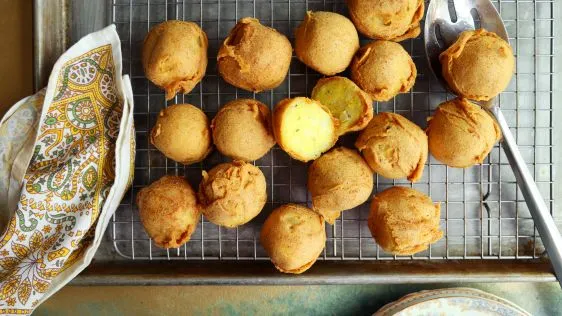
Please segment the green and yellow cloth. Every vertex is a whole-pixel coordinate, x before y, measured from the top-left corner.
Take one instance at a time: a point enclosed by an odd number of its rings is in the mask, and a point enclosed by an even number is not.
[[[0,234],[0,314],[30,314],[35,307],[67,283],[89,264],[103,236],[105,229],[131,182],[134,162],[134,137],[132,92],[129,78],[122,75],[122,59],[119,38],[113,25],[86,36],[68,50],[55,64],[47,88],[15,104],[0,122]]]

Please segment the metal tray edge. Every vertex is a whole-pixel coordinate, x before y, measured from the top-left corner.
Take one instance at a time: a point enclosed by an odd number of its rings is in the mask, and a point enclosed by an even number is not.
[[[277,272],[270,262],[167,262],[156,265],[149,261],[130,263],[94,263],[70,283],[74,285],[238,285],[311,285],[334,284],[372,284],[417,283],[476,282],[550,282],[556,280],[548,261],[503,260],[495,261],[469,260],[457,261],[445,260],[440,262],[318,262],[308,271],[300,275],[290,275]]]

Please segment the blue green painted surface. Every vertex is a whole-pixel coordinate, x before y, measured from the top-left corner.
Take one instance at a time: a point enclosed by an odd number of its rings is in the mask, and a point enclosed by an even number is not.
[[[410,293],[422,290],[461,286],[477,288],[504,298],[514,302],[534,315],[562,315],[562,291],[557,283],[509,283],[485,284],[472,284],[389,285],[346,285],[298,286],[194,286],[114,287],[67,287],[37,309],[34,315],[195,315],[370,315],[384,305]]]

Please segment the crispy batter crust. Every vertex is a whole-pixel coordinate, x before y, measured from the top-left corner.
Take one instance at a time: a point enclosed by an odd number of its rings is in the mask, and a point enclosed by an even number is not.
[[[411,255],[424,250],[428,248],[429,244],[435,243],[442,238],[443,234],[439,227],[440,215],[440,207],[439,203],[433,204],[430,198],[424,194],[413,189],[404,187],[392,187],[376,195],[372,200],[370,214],[368,220],[368,226],[375,241],[386,251],[396,255]]]
[[[300,205],[292,204],[287,204],[281,206],[273,211],[266,220],[262,227],[260,238],[260,242],[270,257],[272,262],[278,270],[285,273],[298,274],[302,273],[311,267],[323,250],[325,245],[326,239],[324,220],[320,215],[308,208]]]
[[[166,100],[170,100],[178,93],[189,93],[194,87],[203,77],[205,73],[208,61],[207,56],[208,40],[204,31],[196,24],[191,22],[171,20],[159,24],[152,28],[147,35],[144,40],[142,52],[142,63],[146,77],[157,86],[165,90],[166,94]]]
[[[465,168],[477,164],[482,163],[485,158],[490,152],[495,144],[501,139],[501,132],[495,120],[485,111],[477,105],[465,99],[459,98],[442,103],[435,112],[434,116],[429,118],[428,127],[426,131],[429,138],[429,149],[432,155],[438,160],[451,167]]]
[[[200,184],[198,194],[204,216],[212,223],[222,226],[232,228],[242,225],[250,221],[261,212],[267,200],[266,183],[265,178],[260,169],[251,164],[246,163],[242,161],[234,161],[231,163],[225,163],[217,165],[208,172],[203,171],[203,178]]]
[[[311,68],[325,75],[330,76],[344,71],[349,65],[355,53],[359,48],[359,39],[358,34],[352,22],[344,16],[336,13],[319,11],[317,12],[308,11],[303,21],[295,31],[295,52],[299,60]]]
[[[281,84],[287,75],[291,61],[292,51],[291,43],[285,36],[274,29],[263,25],[257,19],[248,17],[242,19],[237,23],[223,43],[218,52],[217,63],[219,72],[223,79],[232,85],[248,91],[258,92],[275,88]]]
[[[427,160],[428,152],[428,139],[424,132],[419,126],[398,114],[383,112],[376,115],[366,128],[361,133],[356,141],[355,146],[361,153],[373,171],[387,178],[395,179],[406,178],[414,183],[419,180],[423,174],[424,165]]]
[[[515,59],[511,46],[496,34],[482,29],[472,31],[466,31],[461,34],[455,43],[439,55],[442,66],[442,73],[449,86],[458,96],[478,101],[487,101],[495,97],[507,87],[513,75],[515,66]]]
[[[342,211],[354,208],[362,204],[369,199],[373,188],[373,174],[368,165],[360,155],[354,150],[343,147],[338,147],[324,154],[313,162],[308,169],[308,178],[307,187],[311,194],[313,209],[323,215],[327,222],[331,224],[337,219]]]
[[[141,221],[147,233],[152,239],[155,244],[164,248],[176,248],[187,242],[198,224],[201,212],[194,191],[189,184],[184,178],[176,176],[165,176],[146,187],[140,190],[136,198],[136,203],[138,207]]]
[[[213,141],[217,149],[223,154],[236,160],[251,161],[259,159],[267,153],[275,144],[275,140],[272,129],[271,122],[271,114],[269,109],[265,104],[253,99],[238,99],[228,103],[222,107],[211,122],[211,128],[213,136]]]
[[[412,59],[406,51],[401,45],[394,42],[381,40],[379,41],[374,41],[364,46],[358,51],[353,60],[351,67],[351,75],[354,82],[365,91],[370,94],[375,101],[388,101],[398,94],[409,91],[414,85],[417,74],[417,70]]]
[[[211,133],[209,127],[208,119],[204,112],[198,108],[190,104],[176,104],[163,109],[159,114],[157,120],[150,134],[150,140],[153,145],[167,157],[180,163],[187,165],[202,161],[212,150],[211,141]]]

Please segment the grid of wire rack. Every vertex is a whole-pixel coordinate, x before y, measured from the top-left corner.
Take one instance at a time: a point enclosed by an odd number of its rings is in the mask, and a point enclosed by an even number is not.
[[[321,75],[307,68],[294,57],[285,82],[274,90],[255,94],[234,88],[221,79],[216,70],[216,52],[230,30],[241,17],[252,16],[285,34],[293,41],[293,30],[303,18],[307,10],[333,11],[347,15],[345,2],[341,0],[189,0],[182,1],[149,0],[112,0],[112,22],[116,24],[122,43],[124,72],[130,74],[134,93],[137,150],[134,183],[113,218],[110,233],[117,253],[128,259],[199,260],[263,260],[268,257],[259,243],[259,231],[262,223],[273,208],[288,202],[310,204],[310,197],[306,190],[306,164],[292,160],[276,146],[265,156],[254,163],[266,174],[268,202],[260,215],[249,223],[236,229],[221,228],[202,218],[190,241],[179,249],[160,249],[152,243],[142,227],[134,201],[137,191],[165,174],[185,175],[196,189],[202,172],[227,159],[215,152],[199,165],[184,166],[167,159],[150,144],[148,134],[159,111],[167,105],[178,103],[189,103],[199,106],[211,119],[222,104],[237,98],[255,98],[272,107],[282,98],[308,95]],[[366,222],[369,210],[369,202],[353,210],[345,211],[334,225],[326,225],[327,243],[320,260],[352,260],[519,259],[538,258],[544,254],[544,249],[502,148],[498,143],[483,164],[466,169],[448,168],[432,158],[428,159],[422,179],[414,184],[404,181],[395,181],[376,176],[374,194],[393,185],[410,186],[430,195],[434,201],[442,203],[441,227],[445,237],[425,251],[411,256],[399,257],[386,253],[376,245],[368,230]],[[501,0],[493,2],[504,20],[517,60],[516,74],[507,89],[498,99],[531,171],[548,206],[553,210],[553,91],[555,22],[554,17],[554,1]],[[206,76],[190,94],[177,96],[169,102],[165,101],[163,91],[151,84],[145,77],[141,66],[140,55],[143,38],[151,27],[167,19],[189,20],[198,23],[209,36],[209,63]],[[422,34],[418,38],[401,42],[412,56],[418,70],[416,84],[410,92],[398,96],[389,102],[378,102],[375,106],[376,111],[393,111],[404,115],[422,127],[426,127],[426,119],[441,102],[451,98],[432,75],[426,63]],[[339,144],[351,145],[355,136],[347,136],[340,139]],[[364,45],[368,40],[362,36],[361,41]]]

